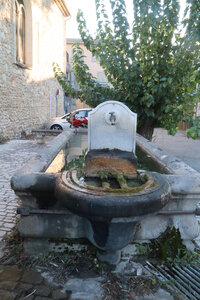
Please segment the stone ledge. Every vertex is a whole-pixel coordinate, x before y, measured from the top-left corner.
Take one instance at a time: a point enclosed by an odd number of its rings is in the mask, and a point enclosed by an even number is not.
[[[64,148],[69,140],[70,140],[74,132],[75,131],[72,130],[68,131],[64,131],[59,135],[52,140],[52,142],[51,146],[46,148],[36,159],[30,161],[17,172],[14,176],[20,176],[27,173],[43,172],[47,171],[46,170],[59,152],[60,152],[60,150]],[[11,182],[13,181],[13,177],[12,176]],[[14,191],[15,190],[15,186],[13,186]]]
[[[32,68],[26,65],[19,62],[15,62],[17,63],[13,63],[19,67],[24,68],[22,69],[27,69],[32,70]]]

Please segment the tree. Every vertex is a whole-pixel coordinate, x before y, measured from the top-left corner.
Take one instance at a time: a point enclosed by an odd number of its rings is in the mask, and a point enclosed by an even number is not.
[[[65,77],[58,65],[54,64],[55,75],[65,91],[75,98],[79,98],[93,107],[106,100],[111,99],[121,101],[127,105],[130,109],[138,114],[138,133],[151,140],[154,128],[159,126],[167,129],[170,134],[176,134],[177,125],[181,120],[186,122],[192,127],[187,132],[188,136],[197,137],[200,133],[200,123],[198,118],[193,119],[195,105],[197,101],[196,84],[200,79],[200,73],[198,69],[200,65],[200,44],[197,39],[199,38],[198,32],[200,24],[200,18],[195,8],[199,0],[189,0],[183,24],[187,30],[185,36],[181,37],[178,14],[180,9],[178,0],[133,0],[134,6],[134,20],[131,32],[126,15],[125,0],[110,0],[112,11],[112,24],[107,14],[103,0],[96,0],[96,13],[98,25],[96,37],[92,37],[86,27],[86,22],[80,10],[77,15],[80,35],[87,49],[92,52],[93,56],[100,58],[100,63],[111,86],[101,86],[89,72],[89,68],[84,62],[80,46],[75,43],[73,51],[73,70],[80,89],[75,91]],[[196,16],[197,21],[192,23],[191,18]],[[193,39],[191,44],[191,34]]]

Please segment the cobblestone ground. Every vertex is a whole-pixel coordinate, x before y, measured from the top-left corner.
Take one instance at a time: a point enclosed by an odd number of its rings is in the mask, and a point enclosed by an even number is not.
[[[47,281],[43,278],[39,272],[35,270],[27,269],[24,270],[15,265],[9,266],[0,265],[0,286],[1,284],[0,293],[0,299],[5,300],[20,300],[24,299],[29,300],[44,300],[63,299],[67,300],[70,296],[70,292],[64,291],[59,287],[53,284],[49,285]]]
[[[4,144],[0,144],[0,243],[7,232],[8,234],[15,225],[16,215],[16,211],[18,204],[18,198],[15,194],[10,185],[10,180],[13,174],[25,164],[29,160],[35,158],[40,151],[46,147],[46,144],[39,144],[34,140],[13,140]]]

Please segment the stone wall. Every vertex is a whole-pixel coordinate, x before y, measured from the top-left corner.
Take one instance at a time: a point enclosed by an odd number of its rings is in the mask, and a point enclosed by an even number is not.
[[[58,115],[62,115],[64,111],[63,108],[63,93],[55,78],[52,69],[52,62],[58,62],[65,70],[66,60],[65,40],[66,33],[64,17],[56,4],[53,0],[24,0],[25,11],[26,15],[25,48],[25,65],[18,64],[16,60],[16,37],[15,14],[15,0],[0,0],[0,62],[0,139],[20,137],[22,132],[30,133],[31,129],[40,127],[48,123],[51,118],[56,116],[56,93],[58,88],[60,91],[58,98]]]

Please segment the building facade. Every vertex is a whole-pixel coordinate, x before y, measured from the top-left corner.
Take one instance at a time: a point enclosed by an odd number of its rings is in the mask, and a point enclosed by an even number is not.
[[[0,0],[0,58],[1,62],[0,67],[0,140],[20,137],[22,133],[30,134],[32,128],[38,128],[49,122],[52,117],[63,114],[64,110],[64,96],[62,91],[54,76],[52,65],[53,62],[58,62],[61,67],[66,68],[66,18],[70,16],[65,0]]]
[[[67,57],[66,73],[68,78],[71,82],[73,87],[76,88],[78,87],[75,78],[72,67],[73,58],[73,54],[72,52],[74,43],[79,43],[79,44],[82,49],[84,57],[84,63],[86,63],[87,64],[92,75],[96,77],[98,82],[102,84],[103,85],[107,85],[109,84],[107,79],[101,66],[100,65],[99,60],[95,58],[92,54],[84,45],[82,40],[80,39],[75,39],[69,38],[67,39],[66,48],[66,59]],[[66,112],[74,109],[77,108],[77,109],[81,108],[88,107],[85,103],[81,102],[78,98],[76,101],[68,97],[67,98],[65,102]]]

